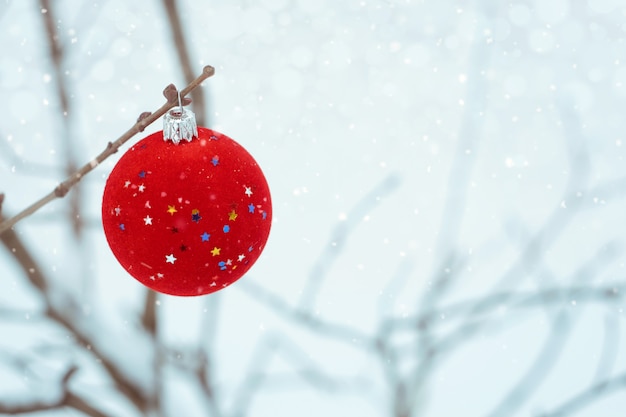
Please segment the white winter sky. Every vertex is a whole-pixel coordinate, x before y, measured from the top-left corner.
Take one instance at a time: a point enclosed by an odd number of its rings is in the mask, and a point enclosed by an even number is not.
[[[260,304],[243,288],[247,281],[264,287],[297,306],[313,266],[325,263],[334,228],[346,223],[354,226],[339,257],[332,263],[312,311],[318,316],[373,333],[383,316],[407,316],[417,311],[442,259],[443,231],[460,221],[458,231],[444,248],[453,249],[464,260],[463,271],[444,303],[486,295],[494,289],[531,290],[574,283],[573,275],[610,243],[617,244],[616,258],[599,266],[585,284],[604,285],[624,279],[625,202],[616,196],[623,190],[589,191],[626,175],[624,106],[626,102],[626,4],[623,0],[479,1],[262,0],[258,1],[181,1],[191,55],[198,72],[208,63],[216,68],[216,75],[204,84],[210,110],[209,125],[245,145],[265,171],[273,196],[274,224],[266,251],[242,282],[221,292],[216,355],[221,392],[227,404],[244,377],[255,345],[269,334],[285,335],[325,372],[341,376],[361,375],[370,381],[369,394],[319,392],[304,384],[261,391],[249,416],[380,416],[388,413],[388,398],[378,365],[359,351],[314,335]],[[75,155],[85,163],[134,123],[139,113],[162,105],[161,91],[167,83],[184,84],[160,1],[105,0],[100,2],[54,1],[65,52],[76,136]],[[0,5],[0,86],[3,121],[0,127],[0,191],[6,193],[5,212],[15,212],[51,190],[64,177],[57,102],[37,1],[3,1]],[[132,332],[131,315],[141,308],[142,287],[115,262],[100,226],[100,203],[104,182],[117,159],[117,154],[84,179],[84,215],[90,226],[85,245],[77,248],[64,221],[67,203],[59,200],[17,226],[50,277],[83,295],[85,311],[102,318],[104,325]],[[449,356],[430,381],[424,408],[428,416],[485,416],[524,373],[551,330],[551,316],[540,308],[511,313],[505,304],[499,311],[502,323]],[[570,299],[564,304],[574,328],[554,369],[518,415],[551,409],[594,382],[608,321],[616,341],[626,334],[624,306],[584,305]],[[202,299],[161,297],[162,336],[169,342],[189,347],[202,338],[198,331],[205,310]],[[553,217],[568,219],[563,229],[549,229],[540,271],[525,271],[502,287],[494,287],[517,260],[525,243]],[[35,311],[38,303],[9,255],[0,254],[0,305]],[[0,323],[0,350],[27,349],[34,338],[26,322]],[[577,416],[621,416],[626,408],[625,391],[582,410]],[[391,178],[398,186],[381,194],[375,205],[355,218],[353,208],[382,182]],[[569,181],[580,172],[571,165],[570,152],[582,154],[589,170],[570,185],[572,194],[564,197]],[[604,377],[626,369],[623,348]],[[447,195],[460,183],[464,194],[445,211]],[[290,373],[290,366],[278,358],[267,369]],[[405,267],[399,287],[387,287],[399,267]],[[140,346],[119,353],[130,361],[142,353]],[[575,199],[582,199],[586,208],[572,214]],[[463,176],[449,179],[458,167],[468,167]],[[0,394],[11,392],[0,376]],[[145,134],[161,130],[158,121]],[[200,415],[191,404],[187,415]],[[54,341],[58,331],[44,336]],[[49,416],[75,415],[63,411]]]

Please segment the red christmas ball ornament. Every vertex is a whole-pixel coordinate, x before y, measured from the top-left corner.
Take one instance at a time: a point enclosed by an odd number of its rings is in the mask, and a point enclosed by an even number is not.
[[[272,206],[268,184],[260,168],[252,156],[239,144],[225,135],[206,128],[196,128],[193,112],[181,108],[167,112],[163,131],[148,136],[131,147],[120,159],[108,177],[103,195],[102,216],[104,231],[111,250],[120,263],[134,278],[155,291],[178,296],[192,296],[212,293],[231,284],[243,276],[259,257],[268,239],[272,217]]]

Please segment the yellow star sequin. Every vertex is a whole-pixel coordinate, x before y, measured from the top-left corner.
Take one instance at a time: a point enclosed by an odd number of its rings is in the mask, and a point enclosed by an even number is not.
[[[216,256],[220,254],[221,248],[215,247],[214,248],[211,252],[213,256]]]
[[[177,212],[177,211],[174,206],[170,205],[168,205],[168,210],[166,211],[172,215],[176,212]]]
[[[229,214],[229,220],[234,221],[235,221],[238,215],[235,211],[236,210],[232,210]]]

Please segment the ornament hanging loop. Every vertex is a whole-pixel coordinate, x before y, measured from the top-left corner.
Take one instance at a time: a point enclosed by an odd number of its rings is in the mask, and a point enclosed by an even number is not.
[[[180,91],[178,91],[178,108],[174,108],[170,110],[165,114],[163,124],[163,137],[165,141],[170,141],[175,144],[179,144],[183,140],[190,142],[193,138],[198,136],[197,126],[194,112],[183,108]]]

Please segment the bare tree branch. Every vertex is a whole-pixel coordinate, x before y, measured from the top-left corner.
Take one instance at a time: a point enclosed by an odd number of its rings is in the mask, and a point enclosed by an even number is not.
[[[316,332],[349,344],[360,343],[364,348],[371,349],[375,349],[375,341],[373,337],[355,328],[326,321],[312,314],[306,310],[293,307],[278,296],[260,286],[248,281],[238,286],[241,289],[254,300],[263,304],[276,312],[280,315],[307,327]]]
[[[0,414],[16,415],[39,412],[48,411],[70,407],[87,415],[93,417],[110,417],[110,416],[95,408],[79,396],[69,390],[68,386],[71,379],[78,369],[74,365],[65,372],[60,382],[61,388],[61,394],[57,401],[47,402],[39,402],[35,401],[27,403],[7,404],[0,403]]]
[[[135,123],[132,127],[116,140],[108,144],[105,150],[89,162],[72,174],[51,192],[16,215],[0,223],[0,234],[4,233],[22,219],[34,213],[41,208],[55,199],[64,197],[70,189],[78,183],[82,178],[110,156],[118,151],[120,147],[135,135],[140,132],[163,115],[169,110],[178,104],[178,101],[169,100],[153,113]],[[210,66],[205,66],[201,75],[179,92],[182,98],[188,94],[205,80],[214,74],[214,68]]]
[[[540,417],[565,417],[573,414],[579,411],[593,402],[598,400],[605,396],[620,390],[626,390],[626,373],[610,378],[608,378],[588,388],[556,408],[552,412],[543,413]]]
[[[14,230],[10,229],[0,235],[0,239],[7,250],[11,253],[30,282],[44,300],[46,316],[70,332],[82,347],[91,346],[88,351],[100,359],[102,364],[115,383],[119,390],[141,410],[145,408],[145,403],[143,391],[127,378],[125,374],[114,362],[110,361],[86,335],[70,320],[57,309],[52,301],[50,288],[42,270]],[[0,221],[2,216],[0,212]]]
[[[336,393],[340,391],[354,391],[368,382],[359,377],[339,377],[323,370],[321,365],[313,361],[307,353],[295,343],[285,336],[275,333],[266,335],[259,341],[251,357],[246,374],[236,393],[233,403],[234,410],[230,413],[232,417],[243,417],[251,407],[254,396],[262,387],[263,383],[282,384],[292,388],[294,380],[298,379],[321,391]],[[272,372],[268,370],[274,357],[279,357],[293,368],[286,372]]]
[[[594,381],[600,381],[608,377],[611,373],[619,357],[619,353],[623,350],[620,347],[620,332],[619,328],[620,324],[618,316],[614,314],[605,314],[604,329],[603,348],[598,360]]]
[[[520,408],[540,386],[540,384],[548,375],[552,369],[557,363],[557,359],[562,352],[566,345],[567,337],[570,333],[572,329],[572,323],[566,312],[562,310],[556,317],[552,319],[551,328],[547,337],[540,351],[526,372],[517,382],[507,395],[504,396],[497,405],[488,415],[488,417],[497,417],[501,416],[514,415]]]
[[[154,290],[147,289],[145,299],[144,305],[144,309],[141,318],[141,322],[143,327],[150,336],[154,338],[156,337],[157,329],[157,318],[156,311],[157,299],[158,295]]]
[[[336,224],[326,245],[310,272],[299,302],[299,306],[303,309],[310,309],[314,308],[317,296],[333,264],[341,253],[348,238],[366,214],[379,204],[384,197],[392,193],[400,184],[400,179],[395,175],[389,175],[378,184],[367,194],[361,198],[348,214],[347,219]]]

